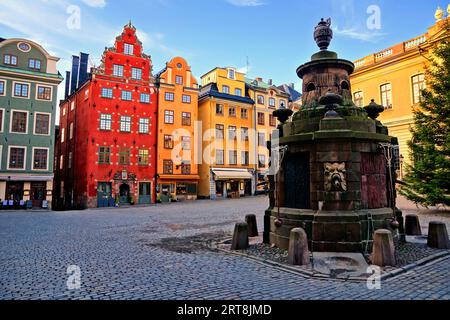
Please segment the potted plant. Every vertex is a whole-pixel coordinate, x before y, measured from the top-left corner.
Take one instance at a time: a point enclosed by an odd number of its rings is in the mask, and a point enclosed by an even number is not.
[[[134,197],[132,195],[130,198],[130,205],[134,205],[135,203]]]

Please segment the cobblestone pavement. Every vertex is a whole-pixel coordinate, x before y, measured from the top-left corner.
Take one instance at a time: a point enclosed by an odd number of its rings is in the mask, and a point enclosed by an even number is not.
[[[241,257],[210,251],[201,246],[204,241],[214,239],[232,231],[235,222],[242,220],[246,213],[256,213],[261,229],[263,213],[268,203],[265,197],[221,201],[203,201],[179,203],[142,208],[129,208],[64,212],[0,212],[0,299],[236,299],[446,299],[450,299],[450,258],[443,259],[383,282],[381,290],[368,290],[365,283],[345,282],[330,280],[311,279],[275,269]],[[69,264],[81,267],[81,288],[77,290],[68,290],[66,284],[68,277],[66,271]]]

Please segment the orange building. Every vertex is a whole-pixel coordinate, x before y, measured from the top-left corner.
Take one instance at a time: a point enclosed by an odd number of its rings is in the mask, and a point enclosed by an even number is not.
[[[199,178],[197,165],[195,159],[197,145],[194,141],[194,131],[196,122],[198,118],[198,84],[191,71],[190,67],[182,57],[176,57],[166,64],[165,68],[157,75],[156,83],[159,88],[158,97],[158,119],[157,192],[158,200],[162,202],[172,201],[195,200],[197,196],[197,191]]]

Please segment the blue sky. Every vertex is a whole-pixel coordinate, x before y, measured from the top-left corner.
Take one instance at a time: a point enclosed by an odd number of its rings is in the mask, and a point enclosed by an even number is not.
[[[0,38],[23,37],[40,42],[49,52],[61,58],[59,69],[62,74],[69,68],[71,55],[83,51],[91,54],[91,65],[97,65],[105,46],[111,46],[114,39],[130,19],[137,28],[147,54],[152,56],[155,73],[163,67],[165,62],[178,55],[185,57],[197,78],[216,66],[233,66],[245,71],[247,58],[249,62],[248,76],[253,77],[272,78],[276,84],[293,82],[300,88],[300,82],[294,70],[318,50],[312,38],[313,29],[321,17],[332,17],[335,36],[330,49],[339,53],[340,57],[354,60],[424,33],[434,22],[434,13],[438,5],[446,9],[450,0],[245,0],[130,0],[126,1],[112,0],[0,0]],[[381,14],[381,29],[369,30],[366,23],[369,16],[366,11],[370,5],[379,6]],[[80,10],[80,29],[67,28],[68,13],[74,6]]]

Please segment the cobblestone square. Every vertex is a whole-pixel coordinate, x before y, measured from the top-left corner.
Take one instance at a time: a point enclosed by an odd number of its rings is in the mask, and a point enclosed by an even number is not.
[[[369,290],[364,282],[311,279],[284,271],[238,256],[208,250],[203,244],[231,233],[236,222],[243,220],[245,215],[252,213],[257,215],[260,232],[263,226],[262,218],[269,201],[264,197],[253,197],[234,200],[185,202],[159,205],[150,207],[137,207],[61,212],[33,211],[0,211],[0,299],[148,299],[152,300],[173,299],[250,299],[257,300],[280,299],[446,299],[450,299],[450,258],[446,257],[414,269],[397,277],[383,281],[380,290]],[[67,268],[72,265],[79,266],[81,273],[81,288],[70,290],[66,285],[71,274],[67,274]]]

